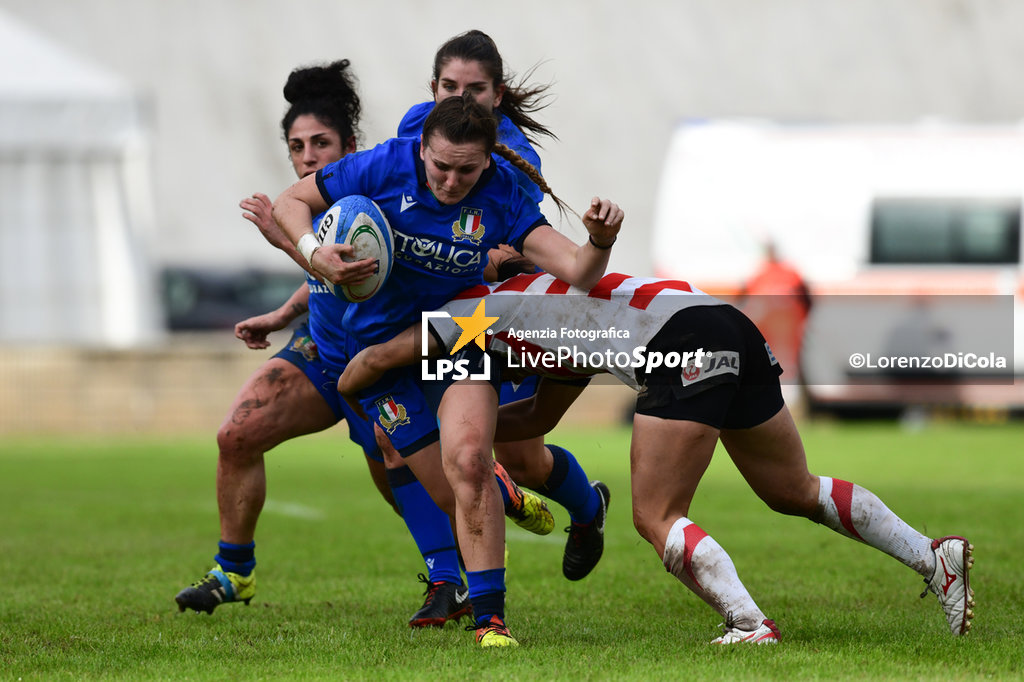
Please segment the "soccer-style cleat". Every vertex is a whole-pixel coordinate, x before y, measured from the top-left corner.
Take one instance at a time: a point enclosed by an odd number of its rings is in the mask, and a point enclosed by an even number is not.
[[[254,571],[245,577],[233,572],[225,572],[218,564],[202,578],[179,592],[175,599],[180,611],[184,612],[187,608],[212,614],[215,607],[223,603],[241,601],[248,605],[255,593],[255,576]]]
[[[475,634],[476,642],[482,647],[518,647],[519,643],[510,633],[503,620],[496,615],[492,615],[486,623],[468,626],[466,630],[475,630]]]
[[[973,546],[965,538],[958,536],[947,536],[933,540],[931,546],[935,554],[935,567],[932,577],[925,580],[927,586],[921,597],[925,597],[929,591],[935,593],[944,611],[949,627],[954,636],[966,635],[969,631],[974,614],[973,609],[975,605],[974,594],[969,583],[969,572],[974,563]]]
[[[522,489],[514,482],[500,463],[494,462],[495,475],[502,480],[509,493],[509,501],[505,508],[505,515],[512,519],[518,526],[530,532],[540,535],[549,534],[554,528],[554,518],[545,502],[539,497],[530,491]]]
[[[586,524],[573,523],[565,529],[569,534],[563,556],[563,573],[566,578],[573,581],[580,580],[587,576],[598,563],[603,553],[604,543],[604,531],[610,499],[610,491],[602,481],[592,481],[591,486],[599,494],[600,504],[594,519]]]
[[[426,584],[424,605],[412,616],[408,625],[413,628],[430,627],[442,627],[450,620],[456,621],[471,613],[472,609],[468,596],[468,588],[463,585],[443,581],[435,582],[430,582],[426,576],[421,573],[418,577],[420,581]]]
[[[711,644],[734,644],[738,643],[757,644],[777,644],[781,639],[780,631],[773,620],[765,619],[755,630],[742,630],[728,621],[721,626],[724,630],[723,635],[712,640]]]

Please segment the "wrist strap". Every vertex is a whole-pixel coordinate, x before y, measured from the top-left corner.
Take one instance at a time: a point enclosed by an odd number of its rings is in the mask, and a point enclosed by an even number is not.
[[[297,242],[296,247],[301,254],[311,265],[312,256],[315,251],[322,246],[314,234],[310,232],[303,235]]]
[[[606,245],[601,245],[594,241],[593,236],[589,234],[589,241],[591,245],[600,250],[606,250],[611,249],[614,244],[617,240],[617,235],[613,238],[612,242]]]

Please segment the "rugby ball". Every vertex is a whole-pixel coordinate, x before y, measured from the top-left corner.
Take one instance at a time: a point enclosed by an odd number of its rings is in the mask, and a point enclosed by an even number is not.
[[[337,296],[351,302],[361,302],[372,298],[384,285],[392,269],[394,252],[393,234],[386,217],[377,204],[367,197],[359,195],[351,195],[340,199],[323,214],[316,231],[316,237],[321,244],[343,244],[352,246],[355,256],[344,260],[350,262],[369,258],[376,260],[378,265],[376,273],[357,285],[334,285],[325,281],[326,286]]]

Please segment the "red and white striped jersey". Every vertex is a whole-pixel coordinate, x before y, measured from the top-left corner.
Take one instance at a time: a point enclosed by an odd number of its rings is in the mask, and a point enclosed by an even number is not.
[[[635,363],[642,364],[642,354],[648,343],[675,313],[686,307],[726,304],[684,281],[653,278],[639,278],[617,273],[606,274],[590,292],[575,288],[547,273],[519,275],[497,284],[476,286],[463,292],[440,310],[453,317],[470,317],[483,298],[486,316],[499,318],[488,328],[487,341],[489,350],[505,355],[509,367],[556,378],[575,378],[607,371],[636,389]],[[432,318],[429,323],[446,348],[452,349],[463,331],[451,318]]]

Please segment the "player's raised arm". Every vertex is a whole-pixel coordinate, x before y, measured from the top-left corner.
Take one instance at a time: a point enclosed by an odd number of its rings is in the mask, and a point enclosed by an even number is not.
[[[612,245],[616,241],[624,216],[622,209],[610,200],[593,197],[590,206],[583,216],[583,221],[588,231],[588,241],[580,246],[550,226],[541,226],[531,232],[524,241],[523,255],[542,269],[581,289],[589,289],[596,285],[605,272],[608,264]]]
[[[283,251],[301,267],[312,275],[316,276],[307,262],[295,248],[287,236],[274,220],[272,216],[272,202],[266,194],[257,192],[241,200],[239,206],[243,211],[243,217],[255,225],[266,240],[273,246]]]

